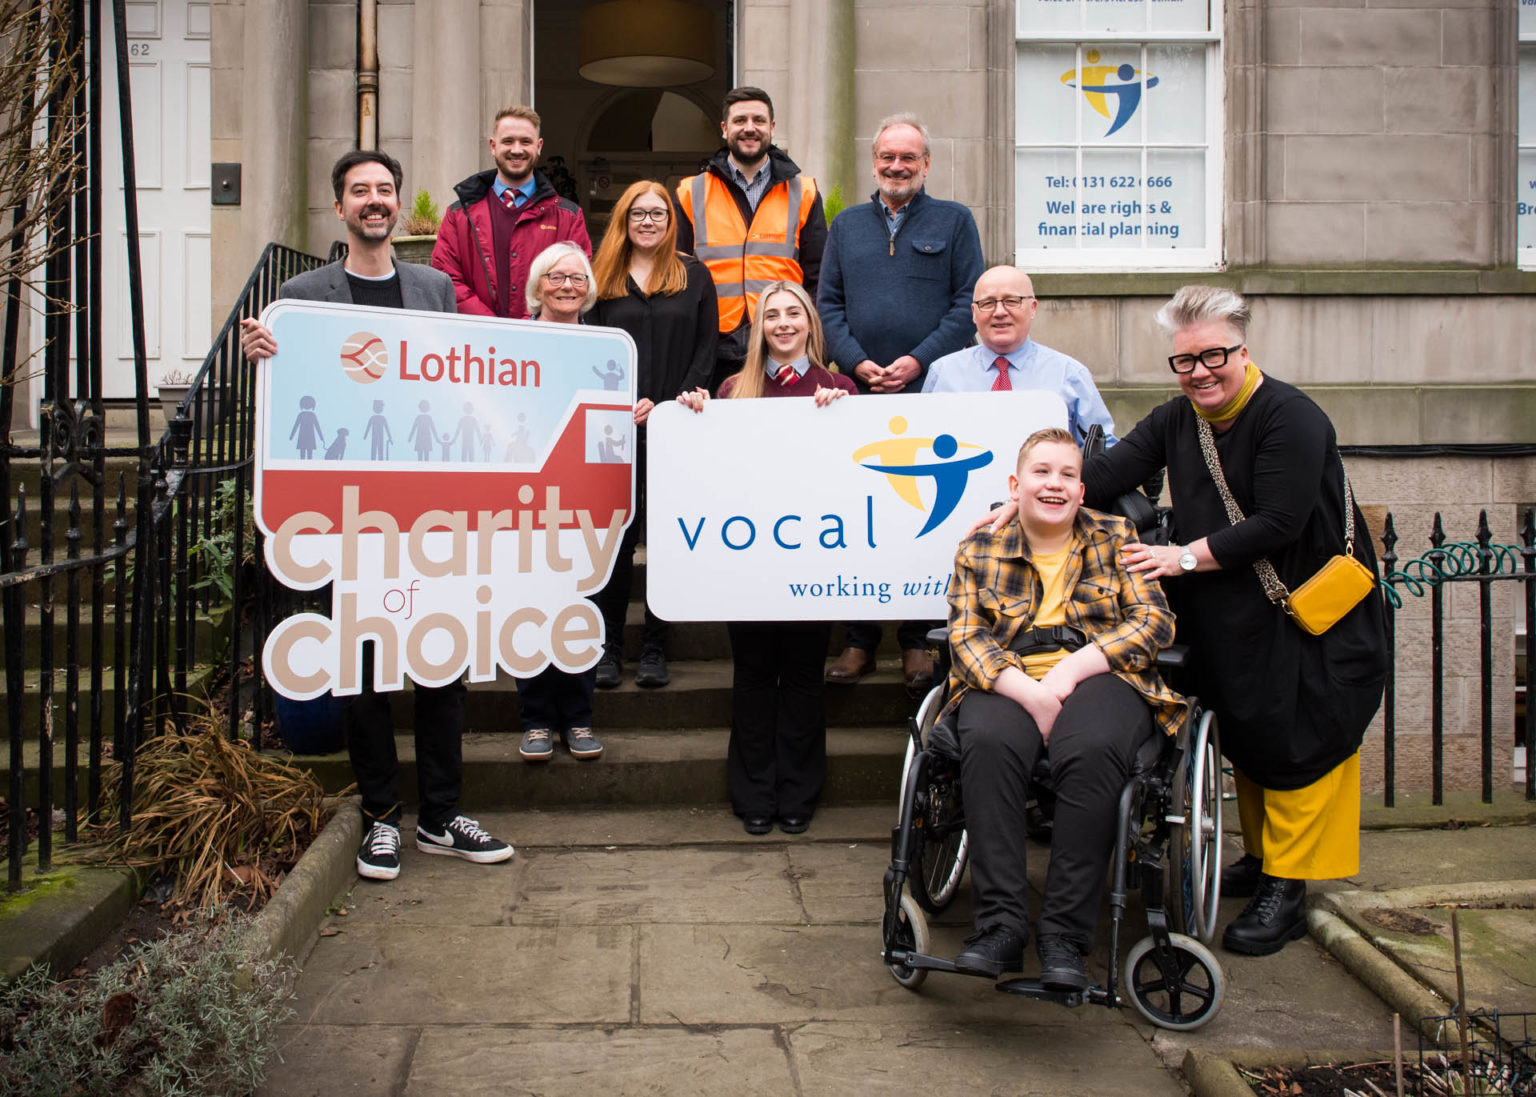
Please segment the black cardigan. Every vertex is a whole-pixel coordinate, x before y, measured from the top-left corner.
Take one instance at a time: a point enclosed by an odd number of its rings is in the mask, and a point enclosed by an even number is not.
[[[1232,527],[1199,449],[1194,409],[1182,395],[1153,410],[1119,443],[1084,469],[1088,505],[1100,505],[1132,489],[1158,468],[1168,468],[1176,536],[1183,544],[1204,537],[1221,569],[1170,579],[1165,586],[1178,618],[1178,639],[1192,647],[1192,690],[1218,715],[1223,752],[1248,777],[1265,788],[1296,789],[1314,782],[1356,751],[1380,703],[1388,658],[1382,598],[1370,595],[1323,636],[1308,635],[1267,599],[1251,563],[1266,555],[1291,591],[1344,548],[1343,483],[1334,427],[1320,408],[1295,387],[1268,376],[1230,429],[1216,435],[1216,448],[1231,491],[1245,517]],[[1356,508],[1354,555],[1374,571],[1377,564],[1367,528]]]
[[[718,330],[717,291],[706,267],[692,256],[680,255],[687,271],[686,289],[672,295],[645,295],[631,278],[626,278],[628,293],[622,297],[598,301],[586,317],[588,323],[619,328],[629,333],[636,343],[638,355],[637,398],[648,398],[659,404],[697,386],[707,386],[715,365]]]

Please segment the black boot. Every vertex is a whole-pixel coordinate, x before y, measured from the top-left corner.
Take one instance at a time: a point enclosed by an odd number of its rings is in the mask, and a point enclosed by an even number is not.
[[[1246,853],[1237,861],[1221,871],[1221,896],[1226,897],[1250,897],[1255,894],[1262,875],[1262,859]]]
[[[1256,893],[1240,916],[1227,926],[1223,938],[1223,947],[1230,952],[1263,957],[1277,952],[1288,942],[1306,935],[1305,902],[1306,889],[1304,880],[1293,880],[1261,875]]]

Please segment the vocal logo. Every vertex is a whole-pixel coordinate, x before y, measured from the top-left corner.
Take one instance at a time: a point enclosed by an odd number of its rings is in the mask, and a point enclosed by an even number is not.
[[[1159,82],[1158,77],[1142,73],[1127,62],[1119,65],[1099,64],[1101,56],[1097,50],[1089,50],[1085,55],[1086,64],[1080,69],[1071,69],[1061,75],[1061,82],[1066,86],[1080,90],[1091,108],[1112,123],[1104,136],[1112,136],[1130,120],[1141,100],[1143,90],[1155,87]],[[1112,96],[1116,99],[1115,114],[1111,115],[1107,99]]]
[[[916,537],[927,534],[944,522],[955,509],[964,494],[970,472],[991,464],[993,453],[975,444],[960,442],[947,432],[932,438],[904,437],[909,425],[903,416],[894,416],[887,425],[894,437],[867,444],[854,451],[851,459],[863,468],[882,474],[900,499],[919,511],[925,509],[917,487],[919,478],[931,478],[934,485],[934,498],[926,522]],[[927,449],[940,460],[917,464],[918,454]],[[963,449],[975,452],[967,456],[956,456]]]

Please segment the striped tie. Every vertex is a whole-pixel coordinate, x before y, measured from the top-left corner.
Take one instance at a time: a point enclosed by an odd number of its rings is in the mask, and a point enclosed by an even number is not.
[[[991,391],[1013,391],[1009,374],[1009,362],[1006,357],[1000,356],[994,360],[994,367],[999,371],[991,387]]]
[[[775,375],[775,379],[781,386],[788,387],[796,381],[798,376],[792,365],[784,365],[779,369]]]
[[[521,196],[521,192],[510,188],[506,188],[501,193],[501,198],[505,207],[510,210],[515,210],[518,205],[518,200]]]

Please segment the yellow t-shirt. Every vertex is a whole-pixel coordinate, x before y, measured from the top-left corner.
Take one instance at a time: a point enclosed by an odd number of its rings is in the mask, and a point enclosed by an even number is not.
[[[1075,538],[1060,550],[1051,554],[1034,553],[1031,558],[1042,585],[1042,596],[1031,627],[1044,628],[1067,624],[1065,609],[1066,592],[1065,587],[1066,565],[1069,555],[1077,548]],[[1037,681],[1071,653],[1063,648],[1053,651],[1023,656],[1024,671]]]

